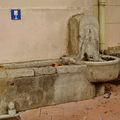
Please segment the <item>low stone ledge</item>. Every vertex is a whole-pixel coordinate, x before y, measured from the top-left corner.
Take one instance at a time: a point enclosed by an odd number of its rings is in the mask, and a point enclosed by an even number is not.
[[[0,68],[9,69],[16,69],[25,68],[29,68],[42,67],[51,66],[56,63],[59,64],[61,63],[60,59],[54,59],[52,60],[44,60],[30,61],[23,62],[9,63],[0,64]]]
[[[56,67],[57,71],[58,74],[62,74],[71,73],[80,73],[84,71],[87,71],[87,66],[85,65],[67,65],[63,66],[60,66]]]
[[[24,77],[30,76],[34,76],[34,70],[32,69],[22,68],[24,69],[6,69],[0,70],[0,79],[11,78]]]
[[[10,70],[6,71],[8,76],[8,77],[13,78],[21,77],[34,76],[34,70],[32,69],[13,69],[15,70]]]
[[[57,73],[56,70],[56,68],[51,66],[46,67],[34,68],[35,76],[46,75],[54,74]]]
[[[7,114],[5,115],[0,115],[0,120],[21,120],[20,116],[21,115],[17,114],[13,116]]]

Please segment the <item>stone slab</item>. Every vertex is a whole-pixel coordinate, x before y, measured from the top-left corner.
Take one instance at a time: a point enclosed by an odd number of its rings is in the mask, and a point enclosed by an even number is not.
[[[1,92],[0,93],[0,114],[5,114],[8,112],[6,111],[9,103],[12,102],[15,104],[17,112],[18,111],[23,111],[29,109],[36,108],[42,106],[52,105],[53,100],[54,96],[54,83],[56,79],[56,76],[54,75],[50,76],[46,76],[32,77],[24,77],[20,78],[10,79],[1,80],[0,83],[0,91],[3,91]],[[3,86],[4,84],[4,88]]]
[[[54,64],[60,64],[60,62],[61,64],[60,59],[51,59],[53,60],[49,59],[51,60],[39,60],[35,61],[37,60],[31,61],[22,62],[10,63],[6,63],[0,64],[1,69],[2,68],[9,69],[15,69],[26,68],[30,68],[41,67],[52,66]]]
[[[7,115],[0,115],[0,120],[21,120],[21,119],[20,115],[17,114],[13,116]]]
[[[84,72],[80,73],[76,73],[68,74],[59,74],[58,78],[55,82],[55,94],[54,92],[55,97],[54,99],[55,103],[59,104],[62,103],[77,101],[89,99],[95,97],[95,86],[88,81],[86,76],[88,75]]]
[[[4,79],[8,78],[6,79],[11,78],[24,77],[30,76],[34,76],[34,70],[32,69],[27,68],[29,69],[25,68],[22,68],[24,69],[1,69],[0,72],[0,79]]]
[[[80,73],[87,70],[87,66],[85,65],[67,65],[63,66],[60,66],[56,67],[58,75],[59,74],[72,73]]]
[[[34,68],[35,76],[44,75],[48,75],[57,73],[56,72],[56,68],[51,66],[46,67]]]
[[[34,76],[34,70],[32,69],[27,69],[23,68],[25,69],[15,69],[7,70],[6,72],[8,77],[13,78],[21,77]]]

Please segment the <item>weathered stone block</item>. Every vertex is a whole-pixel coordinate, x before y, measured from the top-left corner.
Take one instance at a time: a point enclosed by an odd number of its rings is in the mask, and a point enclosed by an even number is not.
[[[47,67],[36,68],[34,69],[35,73],[35,76],[44,75],[48,75],[57,73],[56,72],[56,68],[51,66],[49,66]]]
[[[78,65],[71,65],[69,66],[64,66],[60,67],[62,71],[57,74],[45,75],[36,76],[32,77],[26,77],[16,78],[20,74],[16,75],[11,75],[13,76],[10,78],[0,79],[0,114],[4,114],[7,113],[8,104],[12,101],[15,105],[17,111],[22,111],[39,107],[44,106],[59,104],[67,102],[83,100],[87,99],[92,98],[95,96],[95,87],[93,84],[89,83],[88,78],[87,68],[86,65],[76,66]],[[15,76],[15,78],[11,78],[14,77]]]
[[[4,115],[0,115],[0,120],[21,120],[21,116],[18,114],[12,115],[6,114]]]
[[[21,77],[34,76],[34,70],[32,69],[22,68],[24,69],[12,69],[6,70],[6,75],[7,73],[8,78],[14,78]]]
[[[63,74],[59,74],[59,75],[56,81],[55,82],[55,95],[54,93],[55,97],[55,103],[63,103],[67,102],[83,100],[93,98],[95,95],[95,86],[88,81],[88,75],[87,71],[86,66],[82,65],[84,66],[78,66],[78,69],[77,66],[71,66],[70,65],[70,70],[69,69],[69,68],[65,71],[66,75],[65,73],[64,75],[63,70],[62,72]],[[63,68],[64,71],[65,69]],[[76,67],[76,69],[74,68]],[[66,72],[66,71],[68,72],[66,73]],[[66,66],[65,67],[66,69]],[[68,71],[67,70],[68,70],[70,71]]]
[[[0,79],[6,78],[7,76],[7,74],[5,70],[3,69],[1,69],[0,72]]]
[[[15,116],[3,115],[4,116],[0,116],[0,120],[21,120],[20,116]]]
[[[30,76],[34,76],[34,70],[29,68],[23,68],[19,69],[1,69],[0,72],[0,79],[12,78],[23,77]]]
[[[58,74],[62,74],[71,73],[80,73],[87,70],[86,65],[68,65],[64,66],[60,66],[56,67],[57,71]]]
[[[56,63],[59,64],[60,63],[60,59],[55,59],[53,60],[41,60],[33,61],[25,62],[11,63],[13,64],[9,63],[6,63],[0,64],[0,66],[6,69],[14,69],[27,68],[36,68],[34,67],[38,68],[36,67],[42,67],[51,66]]]
[[[76,15],[71,18],[70,17],[69,24],[69,38],[68,47],[68,51],[70,55],[78,55],[79,51],[79,44],[78,46],[79,42],[79,37],[80,39],[79,32],[79,27],[80,21],[84,15],[83,14],[79,14],[77,15]]]
[[[56,79],[56,75],[50,75],[48,76],[30,77],[17,78],[9,80],[3,80],[4,82],[4,88],[2,87],[0,83],[0,90],[1,92],[1,87],[3,92],[0,93],[0,114],[4,114],[8,112],[6,111],[9,103],[11,102],[15,103],[16,109],[18,111],[23,111],[29,109],[36,108],[42,106],[52,105],[54,96],[54,84]],[[1,80],[0,82],[1,84]]]

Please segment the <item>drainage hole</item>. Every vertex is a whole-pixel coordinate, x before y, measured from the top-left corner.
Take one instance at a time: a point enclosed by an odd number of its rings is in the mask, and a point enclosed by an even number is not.
[[[9,84],[11,85],[9,86],[14,86],[14,82],[13,82]]]

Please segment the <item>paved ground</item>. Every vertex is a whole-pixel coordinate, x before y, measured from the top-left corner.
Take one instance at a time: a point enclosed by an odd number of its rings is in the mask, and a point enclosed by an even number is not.
[[[107,86],[107,93],[103,96],[98,97],[94,99],[84,101],[69,103],[64,104],[60,105],[54,106],[45,107],[29,111],[27,111],[23,113],[21,113],[21,119],[24,120],[120,120],[120,85],[114,85],[108,84]]]

